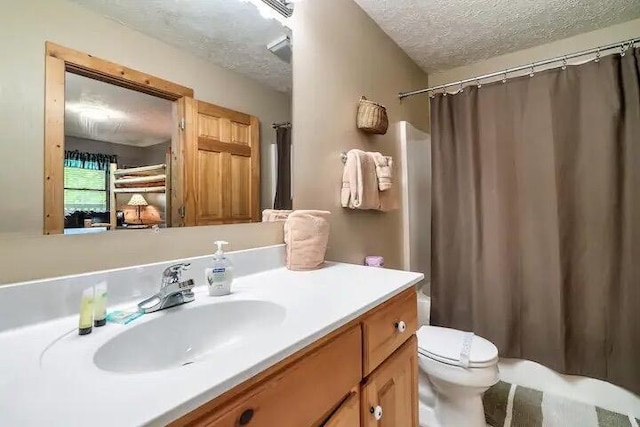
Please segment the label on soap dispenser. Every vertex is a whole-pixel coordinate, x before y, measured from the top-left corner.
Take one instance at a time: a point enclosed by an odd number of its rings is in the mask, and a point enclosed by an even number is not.
[[[217,282],[224,282],[226,278],[225,276],[226,268],[222,267],[220,268],[212,268],[208,279],[210,285],[214,285]]]
[[[224,267],[218,267],[216,268],[207,268],[205,273],[208,286],[209,294],[212,296],[217,296],[226,295],[230,293],[230,280],[228,280],[226,268]]]

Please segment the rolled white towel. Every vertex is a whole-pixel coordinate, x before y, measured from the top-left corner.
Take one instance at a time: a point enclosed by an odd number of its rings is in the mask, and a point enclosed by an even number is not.
[[[388,156],[384,156],[380,153],[373,153],[376,169],[376,173],[378,184],[379,191],[384,191],[389,190],[392,186],[393,181],[392,176],[393,175],[392,171],[393,161],[392,157]]]

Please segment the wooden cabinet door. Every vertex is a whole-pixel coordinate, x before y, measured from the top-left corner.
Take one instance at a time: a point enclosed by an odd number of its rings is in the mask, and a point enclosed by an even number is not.
[[[358,389],[354,389],[341,404],[339,407],[321,427],[360,427],[360,397]]]
[[[414,335],[372,373],[362,386],[362,397],[361,414],[363,427],[418,427],[418,376],[417,353],[417,339]],[[381,410],[381,415],[378,420],[375,413]]]
[[[185,120],[181,123],[181,156],[173,159],[182,163],[181,175],[184,179],[181,193],[184,209],[180,213],[184,219],[182,223],[187,226],[259,221],[260,207],[260,150],[259,123],[257,118],[249,115],[190,98],[183,98],[178,108]]]

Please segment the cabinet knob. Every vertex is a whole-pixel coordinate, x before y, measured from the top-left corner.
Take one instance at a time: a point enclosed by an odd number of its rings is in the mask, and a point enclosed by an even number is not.
[[[374,407],[372,407],[370,408],[370,412],[374,417],[376,421],[378,421],[382,418],[383,412],[382,406],[378,405]]]
[[[253,409],[245,409],[247,410],[243,411],[239,418],[239,425],[242,426],[248,425],[252,418],[254,414],[254,413]]]
[[[406,328],[406,323],[403,321],[398,321],[400,322],[396,322],[394,326],[395,326],[396,330],[401,333],[405,332]]]

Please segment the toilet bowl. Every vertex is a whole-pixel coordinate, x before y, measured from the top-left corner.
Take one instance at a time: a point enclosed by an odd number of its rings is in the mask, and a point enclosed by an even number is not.
[[[465,332],[453,329],[431,326],[422,326],[417,333],[418,340],[420,423],[421,427],[486,427],[482,397],[483,393],[499,381],[497,348],[489,341],[481,337]]]

